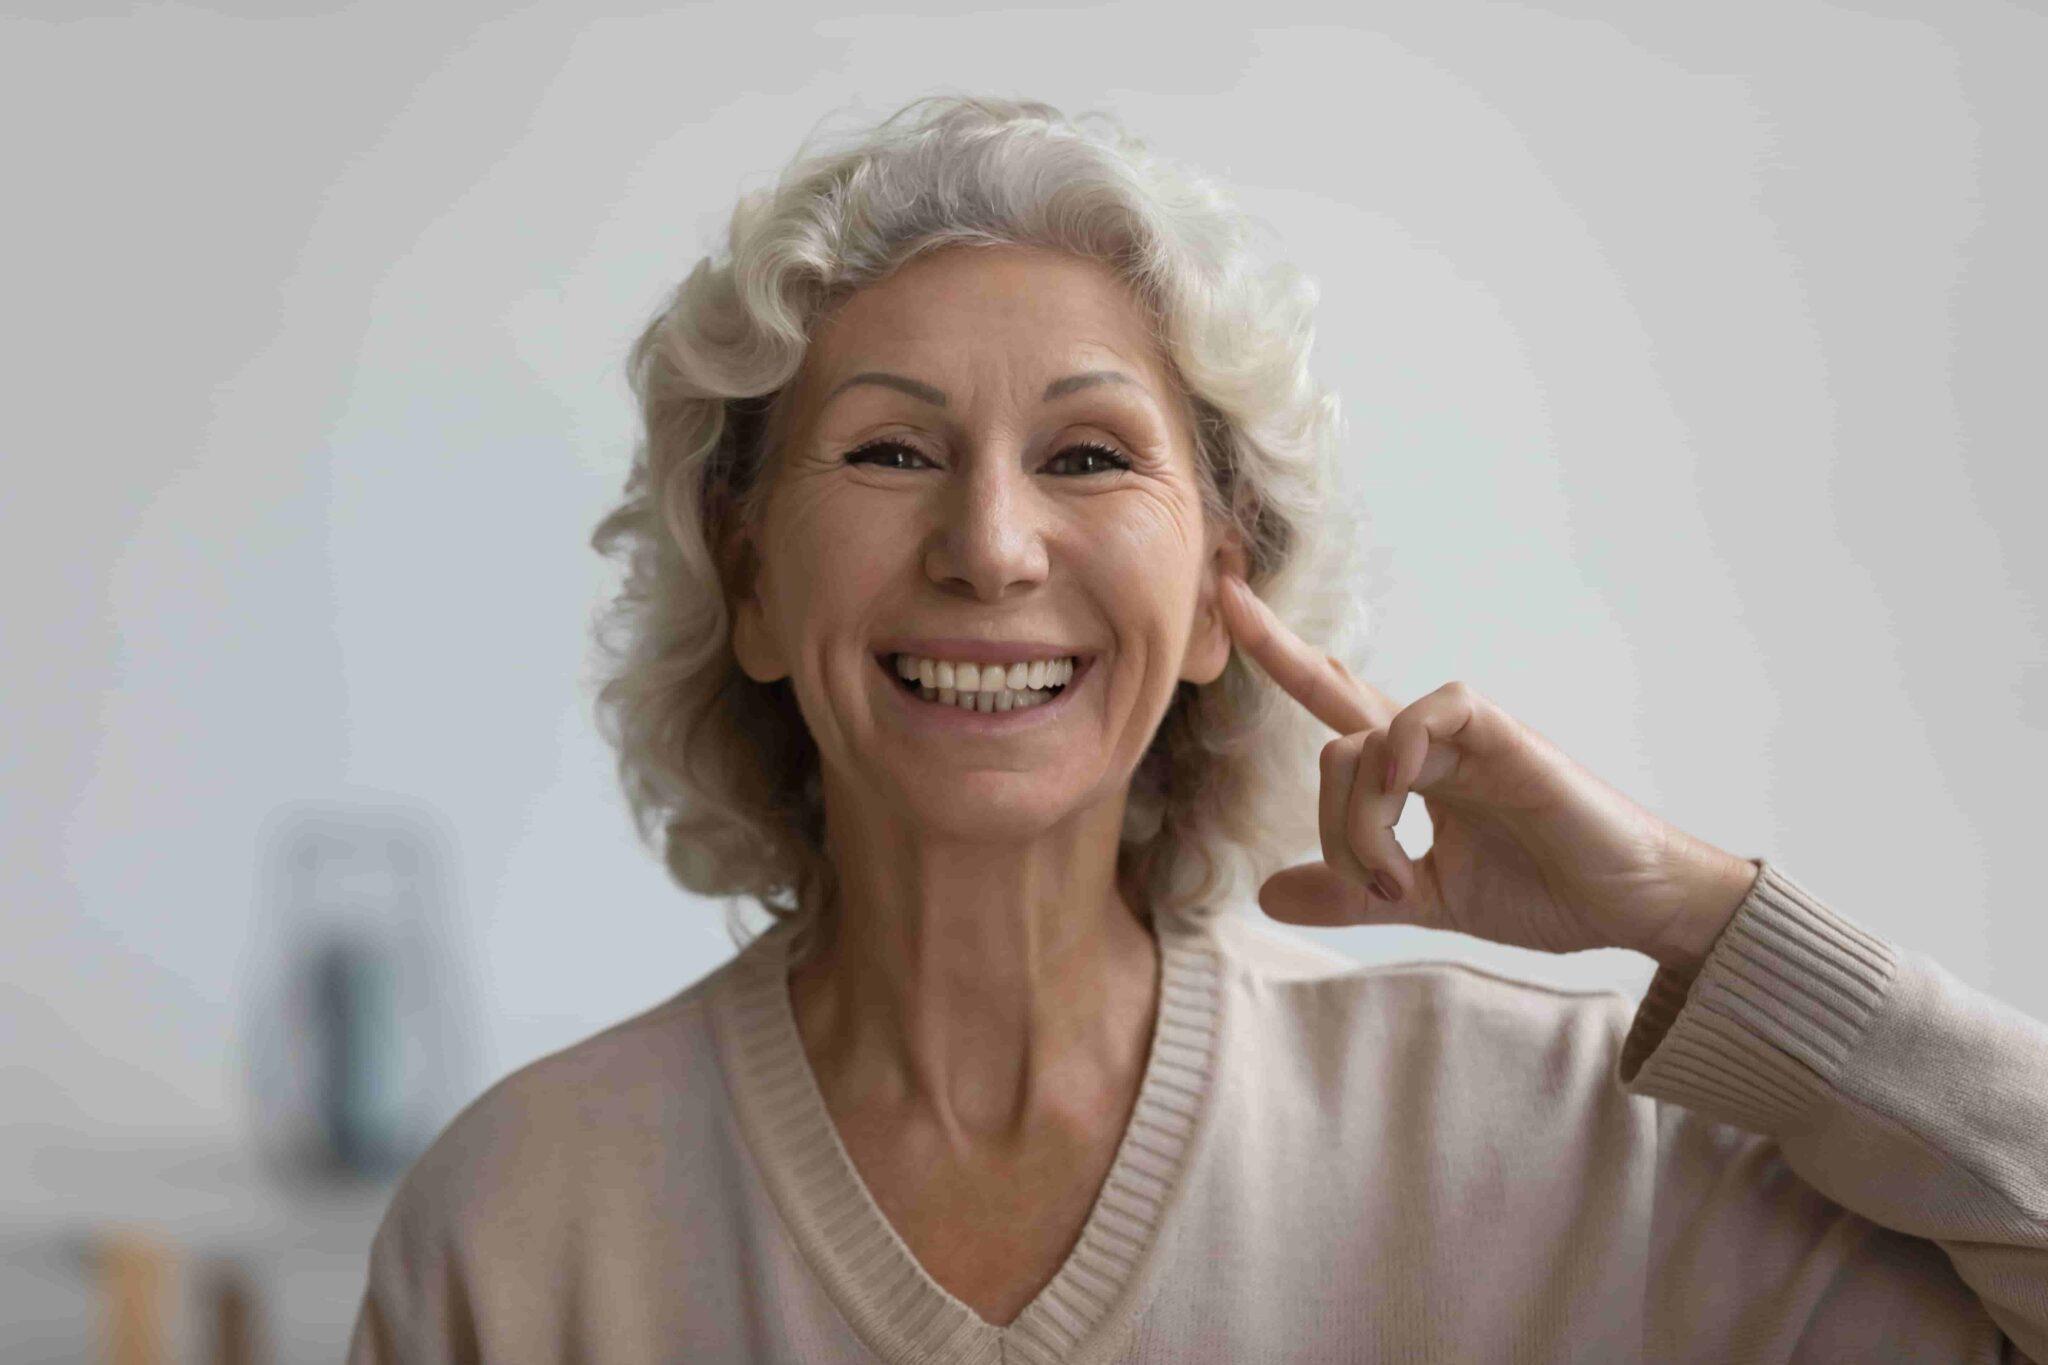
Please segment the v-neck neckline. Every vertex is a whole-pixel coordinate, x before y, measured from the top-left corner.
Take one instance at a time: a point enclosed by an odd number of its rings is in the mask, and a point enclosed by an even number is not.
[[[840,1140],[804,1050],[788,988],[789,921],[778,922],[738,953],[710,995],[721,1063],[744,1138],[799,1249],[854,1332],[882,1361],[1001,1365],[1012,1360],[1071,1365],[1103,1359],[1123,1339],[1149,1287],[1149,1271],[1203,1132],[1217,1067],[1224,1001],[1219,943],[1207,920],[1160,914],[1154,922],[1160,957],[1159,1001],[1139,1093],[1113,1162],[1073,1248],[1051,1280],[1009,1325],[991,1324],[931,1277],[883,1214]]]

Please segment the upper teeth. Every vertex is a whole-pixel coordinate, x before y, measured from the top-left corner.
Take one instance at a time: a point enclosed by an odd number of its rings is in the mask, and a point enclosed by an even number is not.
[[[900,653],[895,660],[896,672],[906,680],[916,680],[921,686],[963,692],[979,691],[992,693],[1059,686],[1071,680],[1076,664],[1075,656],[1006,664],[981,664],[937,660]]]

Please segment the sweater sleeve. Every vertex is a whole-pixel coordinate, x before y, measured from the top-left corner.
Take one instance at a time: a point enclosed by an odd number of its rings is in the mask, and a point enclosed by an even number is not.
[[[1696,975],[1659,967],[1620,1047],[1619,1076],[1626,1093],[1659,1100],[1657,1191],[1644,1317],[1653,1359],[1738,1358],[1698,1349],[1713,1340],[1746,1359],[2048,1361],[2048,1026],[1966,985],[1928,958],[1868,933],[1763,859],[1758,877]]]

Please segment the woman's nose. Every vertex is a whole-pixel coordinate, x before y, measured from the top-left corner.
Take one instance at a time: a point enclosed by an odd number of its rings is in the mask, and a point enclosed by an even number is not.
[[[1021,455],[1014,451],[998,455],[991,446],[986,453],[993,458],[969,458],[969,468],[950,480],[939,496],[938,519],[927,553],[926,568],[934,582],[972,591],[978,599],[995,600],[1023,585],[1044,581],[1047,565],[1045,516]]]

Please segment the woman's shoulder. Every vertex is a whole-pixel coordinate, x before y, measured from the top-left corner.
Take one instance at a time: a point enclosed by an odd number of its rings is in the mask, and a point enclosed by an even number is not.
[[[485,1089],[452,1117],[399,1179],[386,1220],[431,1215],[447,1232],[504,1222],[508,1203],[518,1204],[518,1221],[546,1225],[549,1213],[590,1208],[591,1191],[622,1183],[629,1188],[682,1153],[705,1154],[714,1148],[720,1108],[706,1099],[724,1093],[706,1013],[708,996],[731,965],[727,962],[658,1004],[512,1070]]]
[[[1555,1036],[1559,1029],[1584,1032],[1604,1043],[1618,1039],[1637,1005],[1621,990],[1566,987],[1452,959],[1410,959],[1368,964],[1256,911],[1217,914],[1208,930],[1241,989],[1260,999],[1269,1010],[1325,1022],[1376,1015],[1407,1024],[1427,1023],[1535,1038]]]
[[[606,1118],[626,1118],[643,1106],[667,1104],[663,1094],[706,1076],[712,1056],[705,1015],[709,995],[731,966],[730,960],[659,1003],[516,1068],[485,1090],[451,1126],[513,1121],[515,1127],[547,1127],[558,1120],[584,1125]]]
[[[1226,959],[1235,968],[1266,982],[1310,981],[1330,978],[1360,967],[1359,961],[1259,914],[1235,910],[1218,912],[1205,925]]]
[[[1593,1120],[1628,1123],[1630,1102],[1617,1085],[1614,1068],[1638,1004],[1620,990],[1570,988],[1461,961],[1436,959],[1363,963],[1284,925],[1247,920],[1214,926],[1231,986],[1229,1033],[1258,1060],[1240,1067],[1259,1097],[1258,1111],[1320,1113],[1335,1107],[1369,1131],[1376,1113],[1439,1111],[1447,1130],[1481,1135],[1512,1116],[1542,1113],[1571,1133]]]

